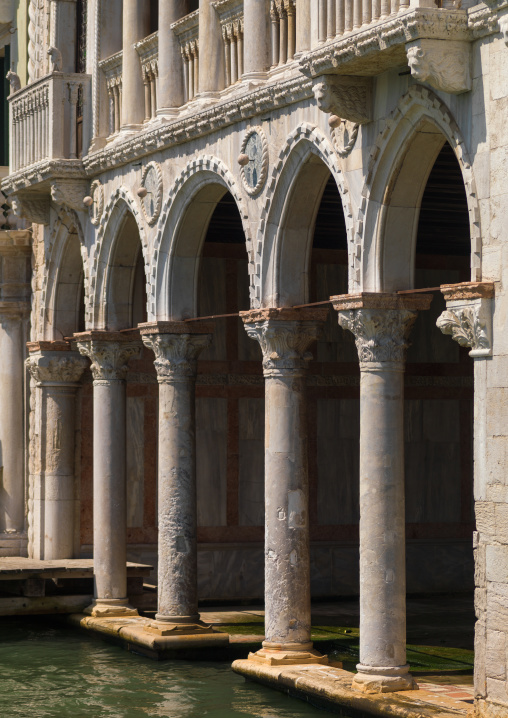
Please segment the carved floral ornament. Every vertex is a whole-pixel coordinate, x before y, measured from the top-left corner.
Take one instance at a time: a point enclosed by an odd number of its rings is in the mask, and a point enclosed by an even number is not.
[[[492,356],[492,298],[479,298],[467,302],[459,301],[453,301],[447,302],[447,309],[441,314],[436,323],[438,327],[444,334],[449,334],[460,346],[472,348],[469,354],[473,358]]]
[[[417,312],[406,309],[391,309],[385,310],[362,308],[343,311],[339,311],[338,321],[342,328],[351,331],[354,335],[360,363],[375,363],[384,362],[402,364],[405,359],[405,352],[409,345],[408,338],[409,333],[417,317]]]
[[[62,383],[69,384],[77,384],[80,380],[83,373],[88,364],[87,360],[84,358],[72,353],[63,354],[59,352],[50,352],[48,353],[40,353],[29,356],[26,361],[26,365],[33,379],[39,384],[58,384]]]
[[[448,40],[430,39],[422,39],[406,44],[407,57],[412,77],[421,82],[426,82],[436,89],[453,94],[458,94],[469,91],[472,87],[471,66],[472,61],[471,46],[470,42]]]
[[[128,371],[128,363],[130,359],[139,358],[140,350],[140,342],[120,342],[104,340],[79,340],[75,343],[81,355],[88,357],[91,361],[91,369],[94,381],[113,381],[122,380],[126,378]]]
[[[158,219],[162,208],[163,184],[163,177],[161,167],[157,162],[151,161],[144,167],[141,180],[141,185],[137,195],[140,197],[143,213],[149,226],[154,226]]]
[[[156,369],[159,383],[166,383],[188,377],[195,377],[197,372],[197,359],[202,350],[211,345],[212,334],[194,334],[146,334],[142,336],[143,344],[155,353],[155,360],[154,364]]]

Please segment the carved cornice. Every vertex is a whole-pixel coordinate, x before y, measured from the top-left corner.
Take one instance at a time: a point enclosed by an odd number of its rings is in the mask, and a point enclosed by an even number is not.
[[[116,381],[125,379],[128,372],[128,362],[134,358],[139,358],[141,347],[140,342],[124,340],[116,341],[106,338],[93,338],[86,334],[80,335],[75,335],[77,350],[84,356],[88,357],[91,362],[91,370],[94,381]]]
[[[187,333],[165,334],[149,334],[142,332],[142,340],[145,346],[152,350],[155,355],[154,365],[156,369],[159,383],[170,383],[196,377],[197,371],[197,359],[202,350],[211,345],[212,334]]]
[[[47,225],[50,223],[50,205],[49,198],[43,196],[41,199],[35,199],[17,194],[12,194],[10,198],[13,211],[15,216],[26,219],[36,224]]]
[[[49,189],[50,183],[59,180],[82,179],[86,179],[87,175],[84,169],[82,160],[44,160],[11,174],[1,181],[2,192],[7,196],[11,196],[14,193],[29,190],[32,186],[37,185],[39,190],[43,186],[48,185],[47,193],[49,197]]]
[[[54,203],[58,205],[64,205],[76,211],[84,211],[83,199],[88,193],[89,185],[86,180],[60,180],[51,184],[51,197]]]
[[[274,377],[287,375],[300,376],[305,372],[312,355],[307,349],[319,336],[328,313],[328,308],[304,310],[292,309],[277,309],[269,308],[240,313],[248,336],[259,342],[263,355],[263,372],[266,377]]]
[[[88,364],[87,360],[73,352],[49,351],[39,351],[41,352],[31,354],[27,359],[25,363],[32,377],[39,385],[44,384],[78,384],[82,375]]]
[[[436,89],[453,94],[459,94],[471,90],[472,84],[471,70],[472,60],[471,44],[467,42],[446,40],[416,40],[406,46],[408,62],[412,75],[418,82],[426,82]]]
[[[436,323],[438,327],[444,334],[448,334],[461,346],[470,348],[470,356],[474,358],[480,358],[492,355],[492,300],[494,296],[494,284],[487,283],[467,283],[455,285],[443,285],[441,290],[446,300],[447,308],[440,316]]]
[[[357,124],[362,124],[370,122],[372,118],[372,78],[326,75],[322,75],[313,80],[313,91],[318,106],[322,111]]]

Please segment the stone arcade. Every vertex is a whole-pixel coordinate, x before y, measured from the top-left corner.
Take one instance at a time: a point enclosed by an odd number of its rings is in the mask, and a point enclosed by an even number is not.
[[[265,575],[266,641],[248,665],[321,664],[310,640],[310,596],[361,595],[361,656],[354,687],[358,692],[401,691],[414,686],[405,653],[405,593],[476,590],[475,710],[477,718],[502,718],[508,714],[508,301],[503,287],[508,275],[508,0],[363,0],[5,0],[0,3],[0,71],[9,72],[8,121],[4,121],[3,224],[0,233],[0,450],[1,462],[0,555],[47,559],[94,558],[94,616],[135,615],[128,596],[126,560],[158,564],[158,606],[154,632],[208,635],[199,621],[198,598],[260,598]]]

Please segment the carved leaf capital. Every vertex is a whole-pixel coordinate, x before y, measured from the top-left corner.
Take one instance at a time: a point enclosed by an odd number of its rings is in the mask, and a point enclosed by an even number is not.
[[[109,381],[122,380],[126,378],[128,371],[128,363],[130,359],[139,358],[140,352],[140,344],[137,342],[122,342],[94,340],[78,341],[77,346],[79,351],[83,356],[87,356],[91,361],[91,369],[93,377],[95,381]]]
[[[245,328],[249,337],[258,341],[263,352],[263,368],[265,376],[276,376],[286,374],[301,375],[306,369],[309,362],[312,358],[312,354],[306,350],[316,340],[321,332],[322,322],[268,320],[257,322],[245,323]]]
[[[29,356],[26,361],[26,365],[32,377],[39,384],[50,383],[66,383],[75,384],[79,382],[84,371],[87,366],[87,359],[72,353],[48,352],[46,353],[40,353]]]
[[[155,356],[154,364],[156,369],[159,383],[167,383],[184,378],[195,377],[197,372],[197,359],[202,350],[209,346],[212,338],[212,334],[161,334],[149,335],[142,336],[143,344],[154,352]]]
[[[364,308],[340,311],[338,320],[341,327],[350,331],[354,334],[360,363],[388,363],[403,364],[405,359],[405,352],[409,344],[408,339],[409,333],[417,317],[417,312],[404,309],[394,309],[384,310]]]
[[[490,299],[473,301],[466,305],[461,305],[451,302],[447,305],[447,309],[441,314],[436,323],[439,329],[445,334],[449,335],[461,346],[471,348],[470,355],[473,357],[490,356],[492,352]]]

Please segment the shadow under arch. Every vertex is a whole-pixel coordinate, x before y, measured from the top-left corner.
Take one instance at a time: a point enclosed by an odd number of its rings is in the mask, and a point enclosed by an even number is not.
[[[261,305],[281,307],[307,303],[309,299],[309,267],[316,220],[324,190],[331,175],[334,179],[342,202],[343,212],[345,204],[342,179],[333,151],[326,153],[322,151],[323,139],[318,146],[313,140],[314,129],[310,136],[299,137],[281,167],[265,223],[261,261],[261,284],[262,290]],[[335,161],[329,161],[332,154]]]
[[[390,292],[414,288],[414,270],[420,207],[429,176],[444,145],[448,142],[458,161],[468,203],[470,226],[472,281],[481,279],[481,234],[476,189],[464,142],[449,112],[440,100],[432,102],[432,92],[418,93],[419,87],[405,97],[376,144],[381,147],[377,160],[370,172],[363,190],[363,196],[367,198],[363,211],[362,264],[362,290]]]
[[[205,166],[189,176],[187,170],[176,185],[173,194],[166,204],[166,220],[162,228],[157,250],[154,254],[155,268],[155,285],[153,289],[155,300],[152,310],[157,321],[178,320],[198,316],[198,284],[201,255],[211,218],[218,204],[229,191],[239,211],[246,239],[247,252],[251,249],[246,230],[246,215],[232,177],[225,168],[219,173]]]

